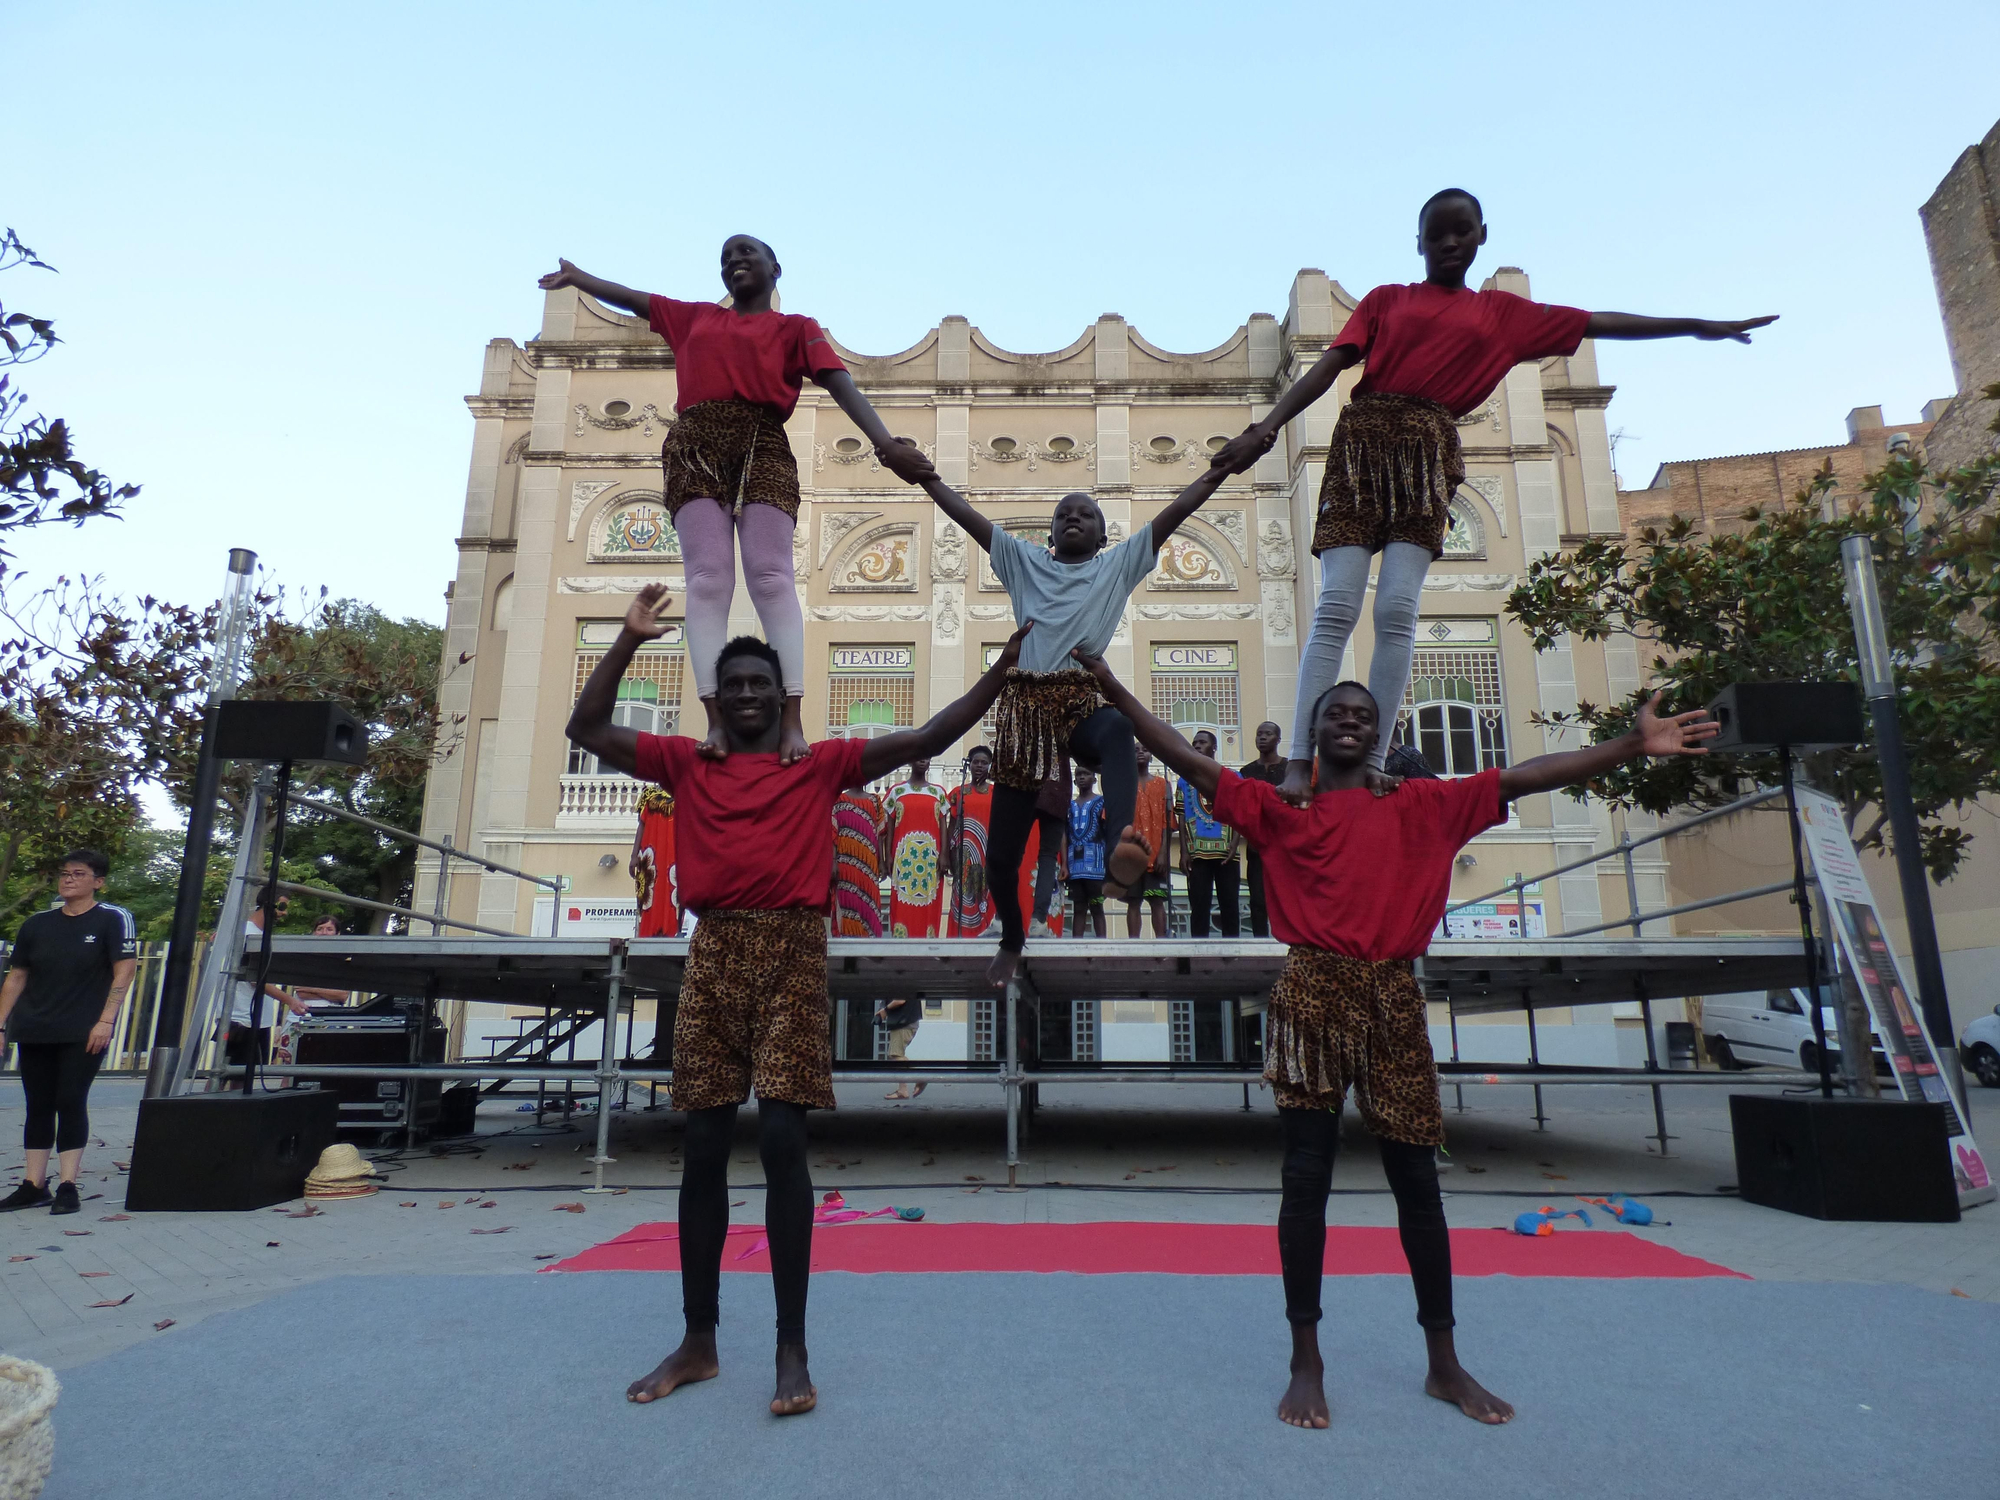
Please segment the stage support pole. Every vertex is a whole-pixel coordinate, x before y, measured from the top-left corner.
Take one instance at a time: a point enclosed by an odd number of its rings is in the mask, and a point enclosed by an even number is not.
[[[178,1073],[203,892],[213,834],[214,813],[219,789],[220,767],[212,746],[219,705],[232,697],[243,668],[250,612],[251,578],[257,554],[239,547],[230,551],[225,587],[219,602],[217,645],[193,786],[167,954],[149,1056],[144,1098],[159,1098],[171,1092]]]
[[[1007,1032],[1004,1090],[1006,1111],[1007,1187],[1010,1191],[1018,1189],[1021,1084],[1020,1083],[1018,1019],[1019,1011],[1020,981],[1018,976],[1008,982],[1005,993],[1004,1020]]]
[[[1530,1047],[1530,1064],[1533,1069],[1540,1070],[1537,1027],[1531,996],[1527,990],[1523,989],[1522,998],[1527,1017],[1528,1036]],[[1533,1094],[1535,1105],[1535,1119],[1538,1131],[1545,1129],[1547,1118],[1544,1111],[1542,1085],[1538,1082],[1533,1085]]]
[[[1796,803],[1793,753],[1789,745],[1780,745],[1779,750],[1794,875],[1794,897],[1799,913],[1806,982],[1822,1097],[1832,1099],[1833,1091],[1829,1058],[1827,1053],[1822,995],[1819,980],[1820,965],[1802,849],[1802,836]]]
[[[1956,1030],[1952,1021],[1910,785],[1908,759],[1901,732],[1893,658],[1890,653],[1870,538],[1852,535],[1843,540],[1841,550],[1848,600],[1855,630],[1864,694],[1868,703],[1883,787],[1882,799],[1889,822],[1919,999],[1940,1066],[1948,1070],[1961,1087]]]
[[[256,904],[263,916],[255,980],[250,1001],[250,1043],[244,1078],[245,1097],[255,1092],[259,1062],[257,1034],[260,1029],[272,955],[278,886],[281,879],[292,769],[292,762],[288,759],[279,763],[275,799],[275,814],[268,876]]]
[[[599,1066],[596,1073],[598,1085],[598,1111],[596,1152],[592,1160],[595,1176],[588,1193],[604,1193],[612,1191],[604,1184],[604,1168],[615,1160],[608,1155],[612,1091],[619,1081],[616,1034],[616,1025],[626,958],[626,943],[617,939],[612,945],[603,1022]]]

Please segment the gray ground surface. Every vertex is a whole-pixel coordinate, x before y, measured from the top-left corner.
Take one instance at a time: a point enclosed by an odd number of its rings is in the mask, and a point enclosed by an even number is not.
[[[0,1347],[65,1370],[133,1344],[178,1339],[203,1319],[332,1276],[418,1273],[523,1274],[645,1222],[673,1218],[680,1132],[670,1111],[645,1112],[645,1089],[613,1120],[613,1195],[586,1196],[596,1121],[541,1129],[503,1104],[485,1108],[478,1148],[436,1158],[420,1148],[371,1199],[331,1203],[316,1218],[290,1219],[281,1210],[242,1214],[148,1214],[108,1223],[122,1208],[122,1179],[112,1163],[128,1160],[139,1086],[107,1081],[92,1096],[98,1147],[86,1156],[85,1213],[59,1220],[37,1211],[0,1217]],[[1268,1094],[1233,1086],[1049,1085],[1024,1147],[1023,1192],[1005,1193],[1004,1124],[991,1083],[938,1084],[912,1104],[883,1101],[884,1086],[842,1085],[841,1111],[813,1118],[815,1182],[850,1193],[858,1206],[917,1205],[939,1220],[1274,1222],[1278,1124]],[[1445,1176],[1452,1222],[1459,1227],[1502,1226],[1523,1208],[1577,1193],[1645,1196],[1664,1221],[1649,1237],[1767,1281],[1890,1282],[2000,1302],[2000,1204],[1975,1208],[1957,1225],[1825,1224],[1744,1204],[1718,1190],[1735,1181],[1725,1089],[1690,1087],[1666,1092],[1672,1154],[1662,1161],[1650,1143],[1651,1101],[1643,1088],[1548,1088],[1549,1127],[1537,1132],[1528,1088],[1467,1086],[1465,1113],[1446,1110],[1454,1166]],[[1331,1217],[1338,1224],[1392,1224],[1395,1217],[1371,1143],[1350,1111]],[[738,1220],[761,1220],[754,1110],[744,1111],[732,1167]],[[1973,1124],[1991,1155],[2000,1147],[2000,1091],[1972,1089]],[[18,1139],[20,1096],[11,1079],[0,1091],[0,1142]],[[583,1203],[583,1214],[555,1211],[556,1203]]]

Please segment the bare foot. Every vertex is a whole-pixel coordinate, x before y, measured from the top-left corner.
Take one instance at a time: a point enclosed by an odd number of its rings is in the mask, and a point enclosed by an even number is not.
[[[1364,786],[1377,798],[1388,795],[1397,789],[1402,783],[1402,778],[1389,774],[1385,770],[1370,766],[1364,777]]]
[[[769,1408],[774,1416],[786,1416],[809,1412],[816,1406],[817,1392],[810,1379],[806,1347],[802,1344],[781,1344],[776,1349],[776,1388]]]
[[[1324,1389],[1324,1366],[1318,1347],[1316,1325],[1296,1323],[1293,1327],[1293,1353],[1290,1365],[1291,1380],[1278,1406],[1278,1418],[1290,1426],[1312,1429],[1324,1429],[1330,1426],[1330,1412]]]
[[[1153,862],[1154,854],[1143,839],[1137,836],[1132,825],[1126,825],[1106,860],[1107,896],[1113,886],[1121,888],[1121,895],[1137,886]]]
[[[1015,977],[1022,956],[1019,952],[1007,950],[1003,947],[996,952],[987,969],[987,980],[994,988],[1003,989]]]
[[[1287,803],[1303,809],[1310,807],[1313,795],[1312,784],[1312,761],[1295,759],[1288,761],[1285,778],[1277,789],[1278,796]]]
[[[680,1386],[716,1378],[720,1372],[713,1330],[698,1331],[689,1329],[681,1345],[646,1376],[627,1387],[627,1400],[639,1404],[650,1403],[667,1395]]]
[[[884,1095],[885,1100],[907,1100],[913,1097],[905,1088],[899,1087],[897,1090]]]
[[[1425,1385],[1426,1394],[1459,1407],[1468,1416],[1486,1425],[1501,1425],[1513,1419],[1516,1409],[1480,1385],[1458,1362],[1451,1330],[1426,1331],[1430,1360]]]
[[[706,736],[697,748],[697,755],[705,759],[719,761],[727,758],[728,748],[724,734],[718,700],[714,698],[703,698],[702,702],[707,716],[708,728]]]
[[[780,729],[779,757],[781,766],[791,766],[804,759],[808,752],[808,743],[802,727],[801,709],[802,698],[788,695],[784,701]]]

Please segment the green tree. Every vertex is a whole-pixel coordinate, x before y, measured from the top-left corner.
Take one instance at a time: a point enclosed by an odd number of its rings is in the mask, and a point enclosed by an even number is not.
[[[2000,456],[1955,471],[1935,474],[1914,459],[1898,458],[1865,481],[1865,495],[1843,514],[1828,514],[1833,481],[1827,471],[1785,505],[1745,511],[1741,527],[1705,534],[1683,516],[1625,539],[1598,539],[1534,562],[1506,606],[1542,650],[1566,634],[1593,641],[1624,634],[1651,648],[1650,687],[1625,702],[1536,717],[1538,723],[1581,727],[1594,739],[1621,732],[1655,687],[1677,708],[1701,706],[1732,681],[1859,680],[1856,645],[1843,586],[1840,543],[1852,534],[1869,537],[1874,549],[1889,639],[1898,659],[1899,704],[1925,863],[1936,880],[1950,877],[1971,841],[1962,814],[1972,801],[2000,789],[2000,555],[1994,527]],[[1591,784],[1589,790],[1615,804],[1653,811],[1721,806],[1779,777],[1777,755],[1728,755],[1634,763]],[[1879,768],[1871,746],[1809,755],[1805,767],[1812,782],[1840,800],[1862,847],[1888,845]]]

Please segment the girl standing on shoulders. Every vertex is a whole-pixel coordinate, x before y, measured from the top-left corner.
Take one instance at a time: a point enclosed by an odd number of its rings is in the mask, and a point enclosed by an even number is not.
[[[1313,707],[1337,679],[1344,650],[1361,610],[1373,553],[1383,554],[1374,610],[1375,646],[1367,687],[1388,717],[1371,755],[1370,774],[1379,777],[1408,682],[1424,575],[1443,550],[1451,497],[1466,476],[1456,419],[1479,408],[1515,363],[1574,354],[1585,337],[1635,340],[1681,336],[1748,343],[1751,331],[1775,321],[1775,315],[1732,322],[1644,316],[1539,304],[1501,290],[1469,290],[1466,275],[1488,234],[1479,201],[1455,187],[1433,195],[1420,210],[1417,246],[1427,268],[1422,283],[1379,286],[1365,296],[1330,348],[1263,418],[1230,442],[1213,460],[1220,467],[1247,463],[1271,447],[1286,423],[1329,391],[1340,372],[1360,362],[1365,372],[1334,428],[1311,551],[1321,560],[1321,595],[1301,663],[1289,763],[1279,795],[1303,807],[1312,797]]]
[[[647,320],[675,351],[677,419],[663,443],[664,503],[681,542],[686,569],[688,654],[709,722],[699,754],[717,760],[728,754],[718,715],[716,662],[725,639],[734,582],[734,548],[740,543],[745,577],[767,638],[779,654],[785,695],[779,749],[781,764],[792,765],[807,753],[801,715],[804,680],[804,629],[793,581],[792,542],[801,497],[796,462],[784,427],[808,378],[821,385],[874,445],[886,468],[910,481],[924,462],[916,449],[894,442],[813,318],[774,311],[773,298],[782,267],[770,247],[755,236],[735,235],[722,245],[721,270],[730,305],[683,301],[642,292],[587,274],[566,260],[538,282],[543,290],[572,287]]]

